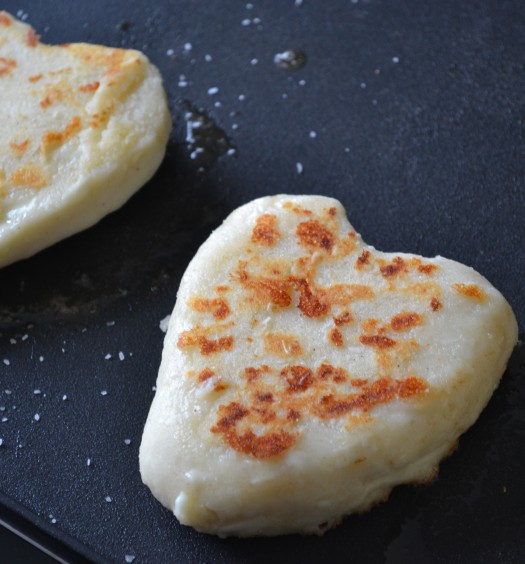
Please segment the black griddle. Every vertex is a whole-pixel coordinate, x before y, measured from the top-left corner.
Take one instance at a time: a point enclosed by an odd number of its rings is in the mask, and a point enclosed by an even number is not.
[[[525,9],[521,0],[487,0],[475,2],[402,0],[267,1],[80,1],[6,0],[2,7],[32,24],[47,43],[90,42],[143,50],[163,74],[174,122],[166,157],[158,173],[129,203],[91,229],[0,272],[0,519],[69,562],[269,562],[519,562],[525,559],[523,524],[525,520],[525,353],[519,343],[501,384],[475,426],[462,437],[458,450],[442,464],[438,479],[429,485],[397,487],[388,502],[361,516],[352,516],[322,537],[219,540],[178,524],[141,483],[138,467],[138,449],[159,366],[163,337],[158,322],[172,311],[181,275],[200,245],[234,208],[254,198],[274,193],[323,194],[337,197],[347,209],[350,220],[367,242],[382,250],[444,256],[474,266],[506,296],[517,315],[521,333],[525,325],[525,198],[524,175]],[[184,117],[193,111],[205,117],[215,129],[203,162],[193,158]],[[274,63],[275,54],[298,49],[308,58],[301,70],[284,69]]]

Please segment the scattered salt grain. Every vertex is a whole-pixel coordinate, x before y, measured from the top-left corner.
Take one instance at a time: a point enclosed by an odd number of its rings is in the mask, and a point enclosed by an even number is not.
[[[301,87],[302,86],[306,85],[306,81],[303,79],[302,79],[298,81],[298,83]]]
[[[152,391],[154,391],[155,392],[157,388],[156,387],[154,384],[152,387]]]
[[[211,62],[213,59],[211,55],[209,54],[205,54],[204,59],[207,62]]]
[[[91,458],[87,458],[87,465],[88,467],[92,465],[92,460]]]
[[[41,394],[41,390],[39,389],[34,389],[33,394],[35,395],[39,395]]]
[[[234,148],[230,148],[230,150],[229,148],[226,154],[229,156],[233,156],[232,155],[236,154],[236,150]]]
[[[10,339],[10,343],[14,345],[18,343],[17,342],[16,339],[12,338]]]
[[[125,557],[125,562],[129,564],[130,564],[135,560],[135,556],[130,554],[126,554]]]
[[[360,87],[363,89],[365,89],[367,85],[365,84],[367,83],[364,82],[360,83]]]
[[[113,501],[112,498],[113,497],[107,496],[105,497],[105,501],[109,503]]]
[[[38,422],[40,419],[40,414],[36,413],[33,418],[34,420]]]
[[[1,420],[2,423],[4,423],[8,421],[8,417],[7,416],[3,416]]]
[[[44,356],[40,356],[39,359],[40,362],[43,362],[44,360]]]
[[[173,49],[169,49],[166,51],[166,55],[168,56],[172,56],[174,55],[174,51]]]
[[[112,356],[109,352],[108,354],[106,354],[104,358],[106,359],[104,360],[109,360],[113,357]]]
[[[304,169],[303,164],[301,162],[297,162],[296,164],[296,168],[297,174],[302,174]]]
[[[100,394],[103,396],[106,396],[108,394],[107,390],[101,390]]]
[[[62,400],[65,401],[69,398],[68,397],[65,393],[62,397]]]
[[[3,360],[4,365],[9,366],[11,364],[9,359],[6,358],[4,359]]]
[[[317,133],[313,130],[309,132],[309,136],[312,140],[313,139],[317,137]]]
[[[192,44],[190,42],[186,42],[183,47],[185,51],[191,51],[192,49]]]
[[[239,126],[237,123],[233,123],[235,124],[232,124],[231,128],[233,129],[231,130],[236,130],[240,127]]]
[[[129,439],[124,439],[124,443],[127,445],[130,445],[131,444],[131,440]]]
[[[21,339],[23,340],[21,341],[25,341],[27,340],[29,336],[28,334],[24,334]]]
[[[118,355],[119,356],[119,360],[122,361],[125,359],[125,356],[123,352],[121,350]]]
[[[212,87],[208,89],[208,95],[214,95],[218,94],[219,90],[219,88],[217,87]]]
[[[399,57],[395,56],[393,57],[392,58],[392,62],[395,64],[399,63],[400,60]]]
[[[241,21],[241,25],[245,27],[250,26],[252,22],[251,20],[246,18]]]
[[[159,324],[159,328],[165,333],[167,332],[168,327],[171,316],[171,315],[172,314],[168,315],[161,320]]]
[[[115,325],[115,321],[108,321],[107,323],[106,321],[106,326],[110,327]]]
[[[252,3],[247,3],[245,7],[248,10],[254,9],[252,8],[254,7]]]
[[[252,65],[257,65],[258,63],[258,59],[254,58],[250,61],[251,66]]]
[[[216,101],[214,104],[215,107],[218,108],[222,107],[222,103],[220,101]]]
[[[2,446],[4,441],[3,442],[3,438],[0,438],[0,446]]]
[[[238,100],[240,101],[244,101],[246,98],[247,97],[243,94],[241,94],[238,96]]]

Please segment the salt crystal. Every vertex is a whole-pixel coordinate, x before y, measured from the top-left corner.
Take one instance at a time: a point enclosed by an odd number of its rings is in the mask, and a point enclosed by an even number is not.
[[[239,127],[239,125],[235,123],[234,124],[233,123],[231,127],[232,129],[233,130],[237,130]]]
[[[302,86],[306,85],[306,81],[304,79],[300,79],[302,80],[298,80],[300,81],[298,82],[300,86]]]
[[[172,56],[174,55],[174,51],[173,49],[169,49],[166,51],[166,55],[168,56]]]
[[[106,321],[106,326],[110,327],[115,325],[115,321],[108,321],[107,323]]]
[[[108,354],[106,354],[104,358],[106,359],[104,360],[108,360],[112,358],[112,356],[109,352]]]
[[[211,62],[212,60],[212,56],[209,54],[205,54],[204,58],[206,62]]]
[[[208,89],[208,95],[215,95],[219,92],[219,88],[217,87],[212,87]]]
[[[238,100],[240,101],[244,101],[246,98],[247,97],[243,94],[241,94],[238,96]]]
[[[250,61],[251,66],[252,65],[257,65],[258,63],[258,59],[254,58]]]
[[[364,82],[360,83],[360,87],[363,89],[365,89],[367,85],[365,84],[367,83]]]
[[[3,359],[3,361],[4,365],[9,366],[10,364],[10,360],[8,359]]]
[[[317,133],[313,130],[309,132],[309,137],[312,138],[312,139],[317,137]]]
[[[112,502],[112,497],[108,496],[106,496],[105,499],[105,501],[109,503]]]
[[[247,3],[245,7],[246,7],[247,11],[248,10],[254,9],[252,8],[254,7],[252,3]]]
[[[135,556],[130,554],[126,554],[125,557],[125,562],[129,564],[130,564],[135,560]]]
[[[152,387],[152,391],[154,391],[155,392],[157,388],[156,387],[154,384]]]
[[[121,350],[119,353],[119,360],[122,361],[125,359],[125,356],[123,352]]]
[[[62,398],[63,402],[64,401],[68,399],[68,397],[65,393]]]
[[[399,63],[400,60],[399,57],[395,56],[393,57],[392,58],[392,62],[395,64]]]
[[[299,7],[303,4],[303,0],[295,0],[295,4],[294,2],[295,7]]]
[[[253,18],[253,23],[256,24],[260,24],[261,22],[261,18],[257,17]]]
[[[241,21],[241,25],[245,27],[250,26],[252,22],[251,21],[250,19],[244,19]]]
[[[191,51],[192,49],[192,44],[188,42],[186,42],[183,47],[185,51]]]
[[[91,458],[87,458],[87,465],[88,467],[92,465],[92,460]]]
[[[27,340],[29,336],[28,334],[24,334],[22,337],[22,341],[23,341]]]
[[[8,421],[8,417],[7,416],[3,416],[1,420],[3,424],[4,423]]]
[[[18,343],[17,342],[16,339],[12,338],[10,339],[10,343],[14,345]]]
[[[38,422],[40,419],[40,414],[36,413],[33,418],[34,420]]]
[[[169,325],[170,317],[171,319],[171,314],[165,317],[160,321],[159,326],[162,332],[166,333]]]
[[[301,162],[297,162],[296,165],[296,169],[298,174],[302,174],[302,173],[304,169],[303,164]]]
[[[131,444],[131,440],[129,439],[125,439],[124,442],[126,445],[130,445]]]
[[[43,362],[44,360],[44,356],[40,356],[39,359],[40,362]]]
[[[41,390],[39,389],[34,389],[33,393],[35,394],[33,395],[39,395],[41,394]]]
[[[0,446],[2,446],[4,441],[3,442],[3,438],[0,438]]]
[[[103,390],[99,393],[103,396],[106,396],[108,394],[107,390]]]

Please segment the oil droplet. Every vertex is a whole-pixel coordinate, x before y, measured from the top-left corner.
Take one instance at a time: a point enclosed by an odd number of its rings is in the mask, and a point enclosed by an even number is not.
[[[307,57],[305,53],[299,50],[286,50],[281,53],[277,53],[274,57],[274,62],[277,66],[286,70],[291,70],[293,71],[301,69],[307,62]]]
[[[196,109],[189,101],[183,102],[184,114],[184,118],[186,122],[186,142],[190,153],[190,157],[198,167],[210,168],[219,157],[226,154],[230,156],[236,154],[236,149],[233,145],[223,129],[222,129],[202,110]]]

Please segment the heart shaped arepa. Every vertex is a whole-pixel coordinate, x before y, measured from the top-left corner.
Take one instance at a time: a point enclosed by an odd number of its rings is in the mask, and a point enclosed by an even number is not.
[[[517,338],[517,324],[511,308],[501,294],[474,269],[441,257],[430,259],[403,253],[384,253],[366,245],[351,226],[339,201],[324,197],[282,195],[258,199],[234,211],[200,248],[184,275],[167,332],[155,396],[145,427],[140,453],[140,467],[143,480],[155,495],[182,523],[219,536],[276,535],[290,533],[320,533],[351,512],[362,512],[386,497],[396,484],[426,481],[435,476],[439,461],[453,450],[460,435],[474,423],[497,386]]]
[[[0,110],[0,267],[29,256],[65,237],[91,226],[105,215],[119,207],[153,175],[163,158],[171,126],[171,120],[159,72],[141,52],[87,44],[43,45],[33,29],[5,12],[0,12],[0,90],[2,97]]]

